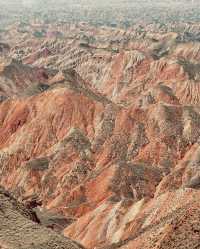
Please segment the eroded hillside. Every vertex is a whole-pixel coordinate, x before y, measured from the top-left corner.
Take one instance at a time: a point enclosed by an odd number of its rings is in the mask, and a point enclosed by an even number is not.
[[[34,207],[37,218],[46,225],[83,245],[87,248],[112,249],[116,248],[129,249],[193,249],[200,248],[199,204],[200,172],[199,162],[200,154],[200,63],[199,23],[189,23],[182,22],[161,27],[155,24],[135,25],[128,29],[105,27],[95,27],[89,24],[81,23],[75,25],[31,23],[27,25],[17,24],[9,26],[6,31],[1,31],[0,62],[0,184],[15,195],[19,201],[30,207]],[[30,248],[11,244],[5,242],[4,248]],[[43,232],[38,228],[37,233],[25,234],[25,239]],[[51,235],[45,230],[44,240]],[[80,246],[73,243],[71,249]],[[69,248],[64,245],[57,248]]]

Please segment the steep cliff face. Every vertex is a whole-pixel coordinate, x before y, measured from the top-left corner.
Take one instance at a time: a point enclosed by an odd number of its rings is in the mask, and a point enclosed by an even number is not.
[[[199,225],[197,221],[199,216],[198,207],[200,181],[199,160],[200,111],[199,106],[199,42],[179,42],[179,35],[173,32],[165,33],[146,30],[144,37],[133,31],[88,29],[84,31],[90,39],[78,37],[80,30],[78,26],[72,35],[66,27],[66,38],[52,40],[30,38],[22,43],[23,51],[22,62],[14,61],[2,63],[0,74],[0,92],[3,96],[0,105],[0,184],[15,194],[16,198],[28,205],[34,202],[38,213],[42,218],[42,211],[57,214],[70,224],[63,230],[63,234],[81,243],[87,248],[155,248],[165,249],[180,248],[198,248]],[[11,49],[10,56],[17,57],[21,44]],[[91,38],[95,36],[97,41]]]

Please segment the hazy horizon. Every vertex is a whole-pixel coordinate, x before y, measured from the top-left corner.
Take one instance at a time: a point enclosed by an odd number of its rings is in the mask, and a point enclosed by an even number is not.
[[[74,23],[81,22],[81,21],[99,25],[120,25],[129,26],[135,23],[141,22],[145,22],[149,23],[154,22],[160,22],[164,24],[167,22],[180,21],[186,20],[189,21],[195,21],[200,19],[200,8],[198,0],[162,0],[158,1],[154,0],[139,0],[135,1],[127,0],[105,0],[99,1],[95,0],[57,0],[56,2],[53,0],[7,0],[0,3],[1,10],[0,13],[1,26],[18,21],[23,22],[34,17],[38,20],[47,22],[52,21],[58,21]]]

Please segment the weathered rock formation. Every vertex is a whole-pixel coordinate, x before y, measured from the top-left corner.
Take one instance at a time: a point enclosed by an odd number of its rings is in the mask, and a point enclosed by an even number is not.
[[[33,207],[42,224],[53,229],[82,244],[87,248],[173,249],[184,248],[193,249],[200,248],[199,239],[199,225],[200,169],[199,165],[200,159],[200,87],[199,69],[200,47],[198,41],[182,41],[180,31],[163,32],[148,26],[143,35],[135,28],[125,31],[119,29],[86,27],[69,27],[64,25],[58,28],[63,32],[62,38],[53,39],[26,37],[22,43],[20,35],[15,33],[16,47],[10,47],[9,56],[15,60],[6,60],[2,57],[0,73],[0,184],[13,193],[19,201]],[[45,232],[44,239],[49,240],[50,232]],[[12,39],[12,32],[8,32],[6,38]],[[85,37],[80,37],[80,31],[85,32]],[[29,234],[25,235],[28,244]]]

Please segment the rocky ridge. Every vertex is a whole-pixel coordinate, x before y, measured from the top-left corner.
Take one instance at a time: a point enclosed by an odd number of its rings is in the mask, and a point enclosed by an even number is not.
[[[23,37],[24,41],[20,46],[21,37],[15,33],[16,46],[11,46],[9,54],[15,60],[6,60],[3,56],[0,74],[0,82],[2,99],[0,105],[0,184],[13,193],[17,199],[27,205],[34,205],[37,215],[47,226],[63,232],[65,236],[77,241],[87,248],[123,248],[146,249],[199,248],[199,225],[197,221],[199,216],[198,207],[200,180],[199,161],[199,132],[200,128],[199,89],[199,42],[194,39],[190,41],[180,36],[181,32],[163,32],[148,28],[142,37],[136,28],[128,31],[108,28],[97,29],[91,26],[81,25],[76,27],[62,27],[64,37],[51,39],[45,38]],[[54,221],[59,220],[57,228],[45,215],[54,217]],[[12,32],[6,32],[5,43],[12,39]],[[190,31],[196,36],[196,27],[191,24]],[[85,37],[78,37],[81,28],[85,32]],[[50,32],[56,28],[52,26],[48,27]],[[184,28],[180,24],[179,31]]]
[[[0,214],[1,221],[0,230],[0,247],[3,249],[44,249],[42,248],[51,249],[55,248],[84,249],[79,244],[68,239],[63,236],[59,235],[51,230],[46,228],[42,226],[37,223],[38,221],[37,217],[33,211],[31,211],[18,202],[7,192],[1,188],[0,191],[0,201],[1,199]]]

